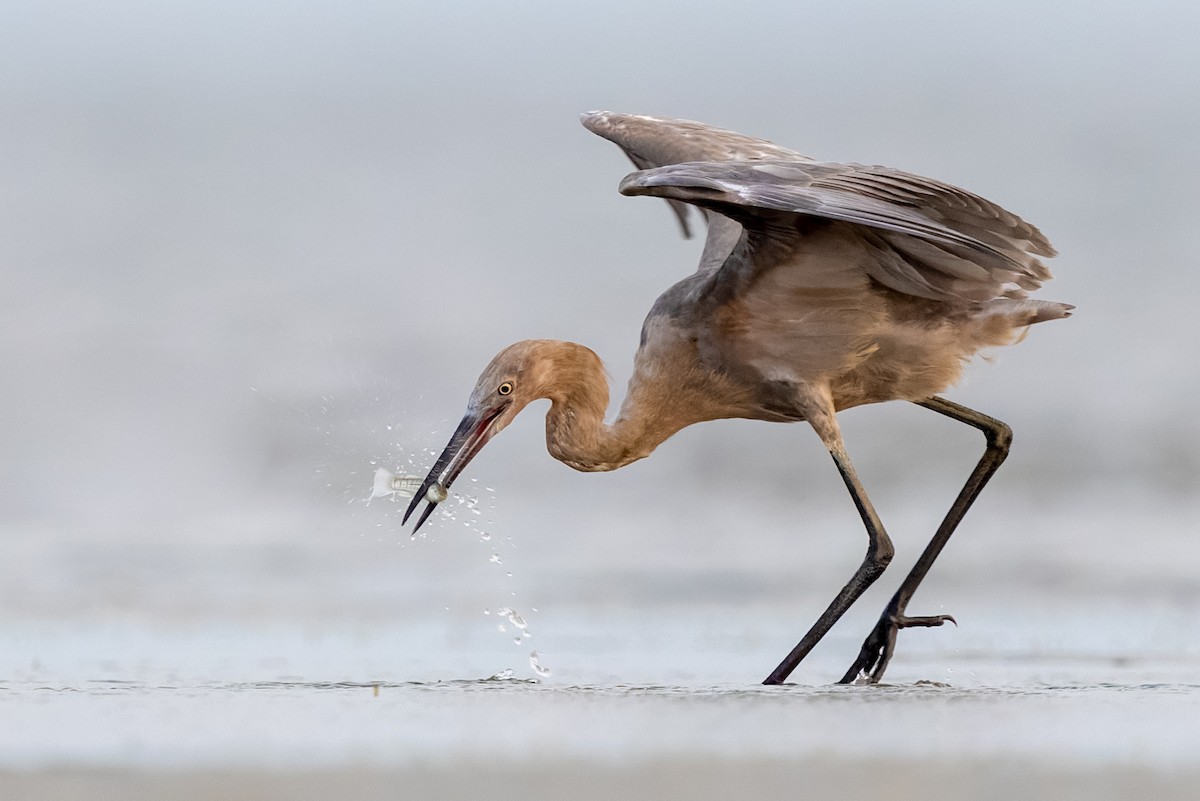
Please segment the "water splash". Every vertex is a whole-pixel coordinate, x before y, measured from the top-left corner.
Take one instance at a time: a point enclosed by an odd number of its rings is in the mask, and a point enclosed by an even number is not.
[[[530,666],[539,677],[548,677],[551,673],[550,669],[542,664],[540,661],[540,656],[536,650],[530,653],[529,658]]]
[[[506,618],[514,627],[523,632],[528,630],[528,623],[513,609],[506,607],[497,610],[497,614]]]
[[[485,547],[489,563],[503,566],[501,554],[493,550],[498,543],[517,548],[510,537],[497,537],[492,530],[491,509],[495,488],[481,486],[476,478],[470,478],[471,488],[475,494],[453,493],[439,508],[436,517],[442,519],[444,523],[460,523],[478,535],[481,548]],[[369,460],[373,472],[373,483],[367,503],[377,497],[395,502],[410,499],[419,493],[424,480],[419,474],[423,466],[416,463],[423,457],[419,454],[409,458],[381,458]],[[489,617],[497,631],[510,637],[514,645],[520,646],[532,638],[533,633],[524,617],[514,609],[504,606],[483,609],[484,616]],[[549,670],[540,664],[535,651],[530,663],[536,675],[543,677],[549,675]],[[435,526],[412,534],[410,538],[425,537],[429,531],[437,531]],[[380,464],[401,465],[396,473]],[[505,578],[513,579],[513,571],[503,570]],[[506,594],[515,599],[518,593],[513,589]],[[436,456],[427,448],[424,457]],[[511,678],[511,672],[506,675],[497,674],[501,678]],[[395,447],[400,450],[401,445],[396,442]],[[384,511],[390,516],[394,512]]]
[[[398,503],[396,508],[383,511],[388,516],[399,516],[404,512],[407,502],[419,492],[424,483],[423,465],[417,465],[418,461],[426,461],[420,454],[408,457],[393,454],[392,458],[370,459],[370,464],[374,467],[371,491],[365,499],[360,496],[358,500],[370,505],[373,499],[379,498]],[[438,506],[430,522],[441,520],[443,525],[457,522],[477,533],[483,534],[482,528],[484,511],[491,509],[494,499],[490,491],[484,495],[475,495],[464,492],[449,493],[440,483],[435,483],[426,490],[425,499]],[[424,539],[439,526],[434,525],[417,532],[410,532],[409,541]],[[404,473],[398,473],[388,468],[377,466],[381,463],[402,464],[399,469]],[[431,457],[434,453],[431,449],[425,449],[424,457]],[[473,483],[478,490],[477,479],[471,479]],[[398,450],[402,447],[397,443],[394,447]]]

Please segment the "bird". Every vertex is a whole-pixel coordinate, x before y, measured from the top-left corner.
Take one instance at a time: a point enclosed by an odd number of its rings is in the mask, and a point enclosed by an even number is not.
[[[891,400],[909,401],[983,432],[986,449],[927,547],[886,607],[839,683],[879,683],[894,653],[898,630],[957,623],[951,615],[909,616],[907,604],[965,513],[1008,454],[1012,433],[1005,423],[939,396],[955,383],[972,355],[1021,340],[1033,324],[1071,316],[1073,305],[1028,297],[1052,276],[1042,260],[1057,253],[1039,229],[991,201],[947,183],[884,166],[818,161],[774,143],[693,121],[598,111],[581,115],[584,127],[621,147],[637,169],[618,185],[622,195],[665,198],[687,237],[697,211],[708,227],[698,269],[660,294],[645,319],[626,396],[614,420],[608,423],[609,389],[602,360],[590,348],[569,341],[523,340],[502,349],[484,369],[469,397],[466,413],[405,511],[404,522],[426,501],[413,532],[422,526],[468,463],[533,400],[550,399],[545,438],[550,456],[579,471],[611,471],[651,455],[656,447],[688,425],[725,418],[808,423],[826,446],[867,530],[867,550],[861,564],[808,631],[763,683],[780,685],[892,561],[895,548],[852,465],[839,429],[838,411]]]

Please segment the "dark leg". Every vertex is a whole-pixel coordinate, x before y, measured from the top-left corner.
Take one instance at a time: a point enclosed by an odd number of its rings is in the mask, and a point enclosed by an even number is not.
[[[894,548],[853,469],[835,428],[830,432],[821,432],[831,446],[830,451],[861,516],[869,537],[868,549],[863,561],[853,576],[798,644],[763,683],[770,685],[783,683],[799,663],[815,646],[843,614],[882,573],[893,557]]]
[[[839,683],[851,683],[863,675],[869,683],[878,683],[893,654],[898,630],[902,628],[939,626],[954,619],[948,615],[925,617],[906,617],[905,612],[908,602],[940,553],[962,518],[1008,454],[1012,433],[1010,428],[1000,421],[941,398],[933,397],[918,404],[981,430],[988,441],[986,450],[932,539],[886,608],[877,624],[865,641],[858,657]]]

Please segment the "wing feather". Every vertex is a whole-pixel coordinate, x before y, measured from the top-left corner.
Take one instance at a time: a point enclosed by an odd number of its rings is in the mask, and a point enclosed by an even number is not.
[[[809,160],[806,156],[764,140],[693,121],[595,111],[581,115],[581,121],[588,130],[618,145],[640,171],[684,162],[705,161]],[[741,234],[741,227],[727,217],[707,215],[708,234],[699,270],[714,269],[722,264]],[[665,198],[674,212],[685,238],[691,238],[687,203],[673,198]]]
[[[765,214],[783,212],[839,220],[863,227],[876,254],[867,271],[880,283],[902,292],[929,298],[965,298],[1020,297],[1051,277],[1038,257],[1054,257],[1055,250],[1037,228],[994,203],[953,185],[883,166],[821,162],[768,141],[697,122],[599,111],[582,115],[583,126],[618,145],[641,172],[628,177],[621,184],[622,193],[655,195],[669,202],[686,237],[691,235],[687,205],[700,206],[709,225],[699,272],[719,270],[740,237],[744,226],[762,225]]]
[[[813,216],[850,223],[873,232],[868,239],[880,251],[867,271],[878,281],[896,290],[923,297],[981,300],[997,297],[1019,297],[1051,276],[1037,256],[1052,256],[1055,252],[1041,232],[1004,208],[955,186],[889,168],[815,161],[765,160],[681,163],[632,174],[621,183],[622,194],[658,196],[696,205],[730,216],[745,228],[764,227],[780,213]]]

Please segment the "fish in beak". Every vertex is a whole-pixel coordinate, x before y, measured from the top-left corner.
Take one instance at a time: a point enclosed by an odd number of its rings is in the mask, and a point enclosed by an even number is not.
[[[507,424],[507,419],[502,424],[499,419],[511,404],[506,402],[478,409],[474,403],[470,406],[445,448],[415,494],[404,515],[403,524],[407,522],[419,504],[425,500],[428,504],[419,517],[413,531],[419,530],[440,502],[445,500],[447,490],[467,465],[479,452],[487,442]]]

